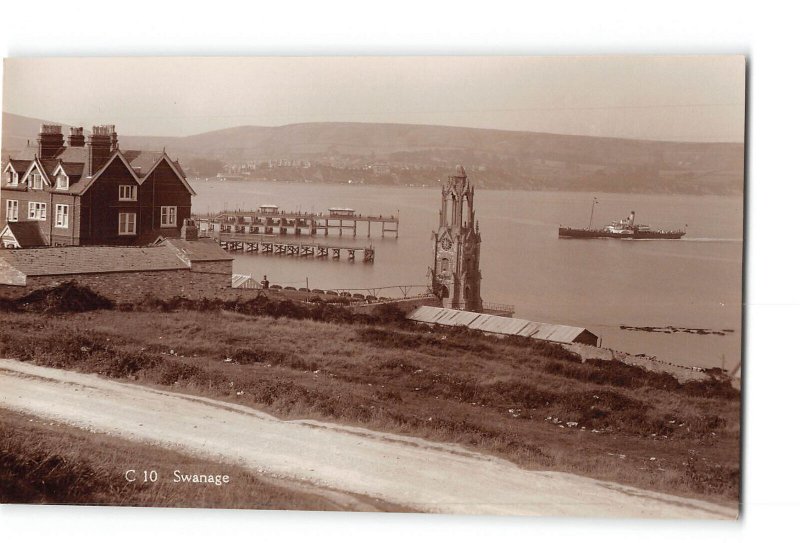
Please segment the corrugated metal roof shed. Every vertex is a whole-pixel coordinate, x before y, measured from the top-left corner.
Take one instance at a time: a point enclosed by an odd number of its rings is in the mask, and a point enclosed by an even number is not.
[[[560,343],[573,343],[584,331],[596,338],[598,337],[584,328],[566,325],[542,323],[521,319],[484,314],[453,309],[425,306],[417,308],[408,315],[409,319],[418,322],[448,326],[465,326],[471,329],[489,333],[519,336]]]

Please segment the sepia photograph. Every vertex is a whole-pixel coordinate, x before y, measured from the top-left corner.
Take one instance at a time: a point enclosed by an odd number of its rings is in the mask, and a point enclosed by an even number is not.
[[[0,206],[0,504],[31,504],[611,518],[737,520],[741,510],[744,317],[746,56],[703,54],[659,55],[621,54],[589,56],[428,56],[12,57],[4,59]]]

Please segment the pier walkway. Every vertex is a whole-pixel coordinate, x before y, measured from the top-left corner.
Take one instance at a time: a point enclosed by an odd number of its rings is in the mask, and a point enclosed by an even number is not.
[[[339,212],[319,213],[276,211],[228,211],[196,216],[202,230],[234,234],[317,235],[327,236],[332,233],[337,233],[340,237],[345,233],[352,233],[353,237],[365,232],[367,237],[371,237],[373,228],[383,237],[393,234],[396,239],[399,235],[399,216],[391,215],[365,215],[357,214],[351,210]]]
[[[286,240],[273,235],[257,234],[232,234],[216,232],[209,232],[208,236],[218,242],[223,249],[232,252],[238,252],[301,257],[324,258],[330,258],[337,260],[344,258],[349,261],[355,261],[358,253],[361,253],[363,262],[368,263],[374,262],[376,250],[372,247],[357,247]]]

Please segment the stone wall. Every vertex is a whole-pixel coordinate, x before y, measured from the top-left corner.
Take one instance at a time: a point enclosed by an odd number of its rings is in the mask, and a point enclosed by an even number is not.
[[[390,305],[397,307],[406,314],[421,306],[432,306],[441,307],[441,302],[436,296],[421,296],[419,297],[389,300],[390,301],[351,306],[349,307],[354,313],[367,314],[371,314],[379,308],[383,306]]]
[[[574,343],[561,345],[566,349],[580,356],[582,362],[591,359],[610,361],[615,359],[627,365],[637,366],[649,371],[667,373],[673,375],[680,382],[695,380],[703,380],[709,378],[703,369],[698,367],[690,367],[658,359],[652,356],[634,355],[625,352],[606,348]]]

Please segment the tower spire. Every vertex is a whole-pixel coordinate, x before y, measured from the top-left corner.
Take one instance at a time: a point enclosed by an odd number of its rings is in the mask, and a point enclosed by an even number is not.
[[[481,276],[479,264],[481,239],[477,227],[474,208],[474,188],[470,185],[464,166],[458,165],[442,189],[439,230],[434,233],[434,263],[432,281],[432,289],[441,300],[444,307],[474,311],[482,311],[483,306],[480,291]]]

